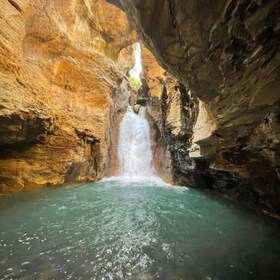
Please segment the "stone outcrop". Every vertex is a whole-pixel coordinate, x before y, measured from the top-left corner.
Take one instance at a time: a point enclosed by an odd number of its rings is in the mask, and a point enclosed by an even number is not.
[[[167,73],[158,63],[153,55],[145,46],[141,45],[142,53],[142,57],[143,75],[145,78],[145,89],[141,88],[139,95],[140,100],[143,99],[143,95],[145,95],[145,101],[147,117],[150,124],[151,132],[151,140],[153,155],[153,163],[158,175],[167,182],[170,183],[172,182],[171,166],[171,161],[168,143],[165,138],[164,128],[164,124],[162,120],[162,95],[168,83],[170,85],[177,79],[167,78]]]
[[[118,112],[126,106],[127,98],[122,96],[119,88],[125,70],[117,60],[120,49],[136,41],[136,34],[131,28],[123,12],[105,1],[63,1],[59,0],[45,1],[36,1],[6,0],[1,2],[0,23],[0,165],[0,192],[9,192],[46,186],[60,185],[65,183],[88,180],[95,180],[102,177],[108,164],[111,133],[110,131]]]
[[[171,155],[173,178],[174,182],[212,189],[239,200],[251,203],[269,212],[280,213],[280,175],[280,113],[279,109],[280,99],[280,54],[279,50],[280,36],[280,1],[257,1],[253,0],[239,1],[200,1],[194,0],[184,1],[170,0],[156,1],[120,0],[123,7],[145,44],[154,54],[162,67],[179,79],[178,89],[180,93],[178,99],[168,107],[163,106],[161,113],[164,119],[165,109],[172,113],[166,117],[167,123],[173,123],[166,135]],[[171,97],[164,89],[162,98],[168,103]],[[184,112],[190,109],[190,113]],[[168,138],[168,134],[173,136]]]

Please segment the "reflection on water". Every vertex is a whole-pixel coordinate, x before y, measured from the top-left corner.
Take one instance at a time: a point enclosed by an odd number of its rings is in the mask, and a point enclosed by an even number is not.
[[[131,182],[116,179],[91,184],[23,193],[0,197],[0,279],[158,279],[200,279],[211,280],[224,279],[279,279],[280,271],[279,265],[280,249],[280,227],[279,223],[267,217],[263,217],[219,199],[197,191],[185,188],[161,186],[159,182]]]

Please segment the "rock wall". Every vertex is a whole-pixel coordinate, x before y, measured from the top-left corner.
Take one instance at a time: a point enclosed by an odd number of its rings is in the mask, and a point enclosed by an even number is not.
[[[175,178],[176,163],[178,154],[177,150],[182,149],[187,147],[185,143],[190,142],[192,136],[191,129],[193,125],[195,115],[196,101],[181,83],[172,75],[161,67],[151,52],[142,45],[142,54],[143,74],[145,78],[146,88],[138,93],[138,100],[142,100],[145,94],[146,102],[147,114],[151,129],[152,147],[154,158],[154,165],[159,176],[167,182],[172,183]]]
[[[1,4],[0,21],[0,192],[9,192],[46,186],[60,185],[65,183],[88,180],[96,180],[102,176],[108,164],[111,127],[117,114],[126,106],[126,97],[122,98],[119,86],[123,78],[124,69],[117,61],[118,51],[136,40],[136,34],[132,30],[122,11],[102,0],[94,1],[59,0],[41,1],[4,0]]]
[[[190,0],[186,1],[164,0],[160,4],[154,0],[119,0],[145,44],[154,54],[161,65],[181,81],[178,86],[179,98],[171,107],[163,105],[162,113],[164,118],[166,110],[172,112],[173,117],[166,120],[175,124],[173,127],[164,127],[165,135],[180,135],[175,137],[166,137],[170,149],[174,182],[212,189],[233,198],[250,203],[270,213],[280,213],[280,178],[279,174],[280,166],[280,93],[280,51],[280,2],[276,0],[244,0],[232,1]],[[163,99],[168,101],[171,97],[164,91]],[[186,135],[193,135],[181,137],[181,131]],[[181,119],[177,124],[175,119]],[[189,110],[188,114],[183,110]]]

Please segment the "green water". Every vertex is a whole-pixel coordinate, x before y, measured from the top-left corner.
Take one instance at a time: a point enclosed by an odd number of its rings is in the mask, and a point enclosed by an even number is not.
[[[10,195],[0,197],[0,279],[148,279],[190,279],[227,279],[257,279],[266,280],[280,279],[280,227],[279,222],[257,214],[216,197],[192,189],[163,186],[155,182],[130,182],[115,179],[108,181],[56,189],[50,189]]]

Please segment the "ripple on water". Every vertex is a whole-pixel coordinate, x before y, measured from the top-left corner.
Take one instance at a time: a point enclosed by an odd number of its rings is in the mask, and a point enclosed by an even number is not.
[[[278,223],[266,217],[260,216],[226,201],[191,189],[170,186],[157,179],[153,180],[131,180],[116,178],[109,178],[94,184],[85,184],[64,188],[31,192],[0,197],[0,255],[0,279],[169,279],[277,279],[280,274],[278,263],[280,255],[280,227]]]

